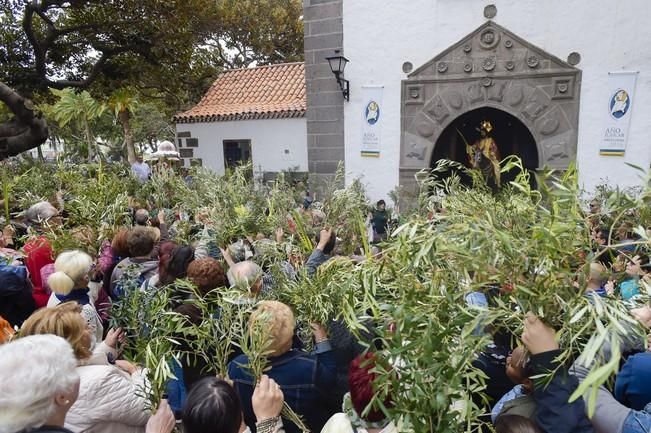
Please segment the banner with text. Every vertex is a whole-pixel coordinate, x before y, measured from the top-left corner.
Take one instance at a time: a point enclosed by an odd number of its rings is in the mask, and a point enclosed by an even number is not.
[[[610,72],[608,82],[608,102],[606,107],[604,107],[604,116],[605,120],[603,126],[600,148],[600,155],[615,156],[623,156],[625,152],[628,136],[632,106],[634,98],[636,81],[638,72]]]
[[[383,86],[362,86],[362,93],[363,107],[362,114],[363,118],[361,150],[361,156],[370,157],[379,157],[381,149],[381,130],[383,111],[382,99],[383,93]]]

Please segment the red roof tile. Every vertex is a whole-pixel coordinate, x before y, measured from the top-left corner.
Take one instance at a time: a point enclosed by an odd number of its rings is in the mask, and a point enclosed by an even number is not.
[[[284,118],[303,117],[306,111],[306,95],[304,63],[290,63],[224,71],[216,80],[197,105],[191,109],[174,116],[174,121],[180,123],[207,122],[252,119]]]

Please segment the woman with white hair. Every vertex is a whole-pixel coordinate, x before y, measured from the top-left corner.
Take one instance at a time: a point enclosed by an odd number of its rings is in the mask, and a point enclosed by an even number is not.
[[[82,314],[91,332],[92,342],[91,346],[95,348],[95,343],[102,340],[103,332],[102,320],[96,310],[89,292],[90,272],[94,263],[92,258],[82,251],[74,250],[61,253],[57,258],[54,264],[54,272],[48,278],[47,282],[52,291],[47,307],[53,307],[61,303],[74,301],[82,306]]]
[[[20,336],[44,334],[54,334],[66,339],[72,347],[76,358],[76,370],[80,378],[79,397],[68,412],[65,421],[65,427],[75,432],[112,433],[116,432],[127,433],[143,433],[150,414],[144,392],[149,386],[145,374],[138,368],[129,362],[118,360],[113,366],[105,356],[93,356],[91,349],[91,339],[85,322],[81,315],[81,306],[68,302],[49,308],[45,308],[37,311],[24,323],[20,331]],[[47,369],[49,364],[44,363],[37,368]]]
[[[10,343],[0,346],[0,433],[12,433],[24,431],[35,432],[71,432],[63,427],[66,414],[75,402],[79,393],[80,379],[76,370],[77,364],[71,345],[64,339],[55,335],[35,335],[16,340]]]

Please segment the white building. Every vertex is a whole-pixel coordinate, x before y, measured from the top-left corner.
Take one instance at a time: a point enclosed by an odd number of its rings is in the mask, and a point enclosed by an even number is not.
[[[493,135],[503,157],[509,154],[522,155],[528,168],[566,167],[576,159],[582,184],[588,191],[604,181],[622,186],[639,185],[639,174],[627,162],[648,169],[651,162],[651,27],[646,22],[651,13],[651,2],[647,0],[490,0],[305,0],[305,42],[308,102],[308,151],[310,166],[318,166],[317,175],[330,175],[337,159],[344,159],[348,180],[361,174],[372,199],[384,198],[397,184],[413,187],[413,174],[445,157],[467,162],[462,136],[472,143],[476,138],[475,126],[484,118],[494,123]],[[350,101],[345,103],[325,58],[333,55],[337,49],[350,61],[344,72],[350,84]],[[379,104],[379,118],[368,122],[368,106],[373,100]]]
[[[283,64],[225,71],[217,79],[198,104],[191,109],[175,116],[178,150],[185,166],[196,164],[208,167],[219,173],[224,173],[225,168],[252,159],[254,172],[275,173],[286,170],[307,172],[305,76],[303,63]]]

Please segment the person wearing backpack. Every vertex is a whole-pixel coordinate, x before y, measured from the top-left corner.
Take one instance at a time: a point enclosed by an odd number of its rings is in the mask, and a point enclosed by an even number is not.
[[[137,226],[130,230],[127,236],[127,246],[131,257],[124,259],[116,266],[111,275],[109,296],[115,300],[120,298],[123,294],[123,290],[121,278],[128,268],[133,269],[128,274],[137,276],[137,287],[141,287],[145,281],[155,275],[158,271],[158,260],[153,260],[151,256],[156,245],[157,237],[151,227]]]

